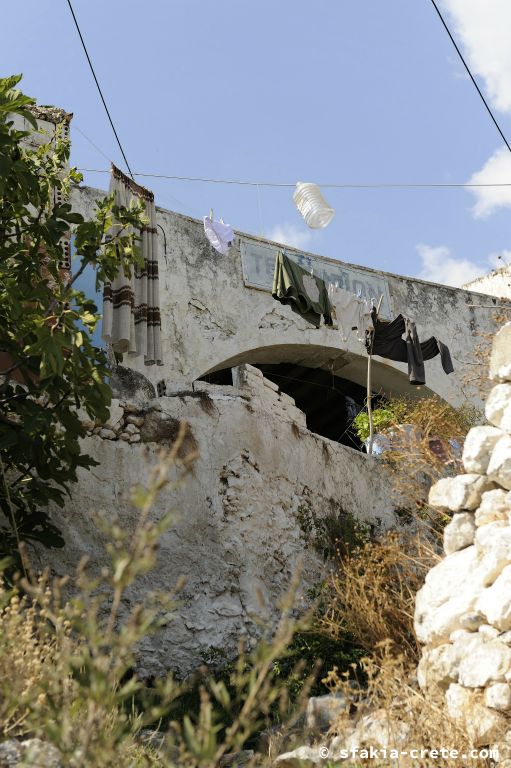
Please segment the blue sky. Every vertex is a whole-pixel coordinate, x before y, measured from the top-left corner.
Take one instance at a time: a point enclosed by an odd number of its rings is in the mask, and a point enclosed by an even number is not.
[[[429,0],[357,0],[256,0],[152,0],[143,4],[129,0],[74,0],[75,11],[132,169],[140,172],[284,182],[422,182],[511,181],[511,153],[499,151],[502,143],[461,64]],[[260,188],[259,202],[257,189],[154,179],[143,182],[154,190],[158,205],[200,217],[211,208],[237,229],[266,236],[335,258],[388,271],[458,284],[497,265],[496,256],[511,257],[510,192],[506,189],[475,194],[466,190],[323,190],[337,214],[327,230],[309,231],[294,208],[291,189]],[[2,7],[4,36],[0,53],[1,73],[24,73],[22,87],[42,104],[56,104],[74,113],[72,163],[83,168],[107,169],[109,163],[77,130],[83,131],[112,161],[124,166],[96,90],[65,0],[18,0]],[[446,0],[440,3],[505,132],[511,140],[511,10],[509,0]],[[107,174],[84,173],[86,183],[106,189]]]

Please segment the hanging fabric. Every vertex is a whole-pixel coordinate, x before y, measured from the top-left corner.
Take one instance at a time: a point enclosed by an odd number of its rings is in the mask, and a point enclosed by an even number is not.
[[[334,311],[341,337],[345,343],[354,332],[358,340],[365,343],[366,335],[366,331],[371,330],[373,327],[371,316],[371,307],[366,299],[356,296],[352,293],[330,283],[328,287],[328,295]]]
[[[226,255],[234,239],[234,234],[232,226],[226,224],[222,221],[215,221],[211,215],[203,217],[204,229],[207,239],[216,251],[224,255]]]
[[[161,341],[161,324],[159,302],[158,257],[158,241],[156,225],[156,216],[153,193],[139,185],[112,164],[109,192],[115,194],[115,205],[128,207],[133,200],[142,201],[149,224],[140,231],[140,244],[144,266],[132,265],[130,276],[126,276],[122,267],[113,282],[105,284],[103,294],[103,329],[102,338],[110,344],[114,351],[135,356],[143,355],[146,365],[157,364],[162,366]]]
[[[273,298],[284,304],[289,304],[294,312],[299,314],[316,327],[320,326],[322,315],[326,325],[332,325],[331,307],[325,283],[321,278],[314,276],[279,250],[276,259],[272,293]]]
[[[372,354],[400,362],[408,363],[409,380],[412,385],[425,385],[425,374],[424,361],[431,359],[440,354],[443,369],[446,374],[452,373],[454,369],[448,347],[435,337],[431,337],[424,342],[420,342],[414,321],[400,314],[391,322],[380,321],[374,318],[374,336],[372,342]],[[406,339],[401,338],[406,332]]]

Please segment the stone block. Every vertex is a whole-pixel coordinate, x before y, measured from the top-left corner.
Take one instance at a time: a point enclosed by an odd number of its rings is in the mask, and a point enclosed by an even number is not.
[[[240,389],[246,387],[246,365],[239,365],[241,366],[236,366],[231,369],[232,378],[234,387]]]
[[[483,493],[495,487],[485,476],[473,473],[459,475],[453,478],[443,478],[432,486],[429,493],[429,505],[443,511],[458,512],[463,510],[474,511],[479,505]]]
[[[483,614],[479,612],[473,612],[462,615],[460,618],[460,626],[464,629],[468,631],[473,632],[477,631],[480,625],[484,622],[485,618]]]
[[[505,381],[511,381],[511,322],[507,322],[496,334],[493,340],[492,350],[490,360],[489,377],[494,381],[502,382]]]
[[[462,728],[466,730],[469,737],[476,747],[487,745],[497,739],[502,733],[506,725],[506,718],[500,713],[485,706],[482,694],[465,688],[457,683],[452,683],[446,694],[446,704],[449,717]]]
[[[496,385],[491,391],[486,402],[485,415],[489,422],[504,431],[511,432],[511,383],[502,383]]]
[[[264,376],[263,381],[264,386],[275,392],[279,392],[279,386]]]
[[[415,619],[415,629],[418,640],[423,644],[436,645],[447,642],[452,632],[462,627],[462,622],[467,613],[479,612],[485,615],[485,594],[489,585],[495,581],[505,567],[511,563],[511,527],[499,522],[489,524],[477,529],[474,545],[448,555],[428,572],[423,586],[416,595]]]
[[[264,376],[262,371],[258,368],[247,363],[247,364],[244,365],[246,372],[249,375],[253,375],[257,377],[262,379]]]
[[[479,600],[480,605],[480,609],[485,615],[490,624],[502,631],[511,630],[511,565],[507,565],[493,583],[492,585],[485,589]]]
[[[479,646],[471,648],[471,652],[462,658],[459,665],[459,683],[468,688],[482,688],[493,682],[504,682],[511,667],[511,648],[497,639],[482,642]]]
[[[464,467],[467,473],[477,473],[482,475],[486,473],[492,450],[502,433],[497,427],[487,426],[478,426],[471,429],[466,437],[463,449],[463,461]]]
[[[478,633],[484,638],[488,640],[497,638],[500,634],[498,629],[488,624],[483,624],[478,628]]]
[[[143,425],[144,421],[144,417],[132,414],[128,414],[130,415],[126,416],[125,420],[127,424],[132,424],[139,428]]]
[[[444,552],[448,555],[459,550],[463,549],[473,543],[476,529],[474,518],[474,514],[470,512],[463,512],[454,515],[453,520],[444,528]]]
[[[390,720],[388,712],[382,708],[375,710],[364,716],[359,720],[353,733],[350,739],[351,743],[360,747],[367,747],[374,746],[378,748],[389,748],[404,749],[409,741],[410,729],[410,725],[402,721],[396,719]]]
[[[479,527],[496,521],[507,522],[511,511],[511,507],[509,502],[508,493],[501,489],[497,489],[486,492],[482,495],[481,503],[475,514],[475,524]]]
[[[454,647],[450,642],[433,648],[424,650],[418,666],[417,672],[418,682],[421,689],[425,691],[429,689],[437,687],[446,690],[452,682],[456,682],[458,678],[458,670],[459,664]]]
[[[102,428],[99,432],[99,436],[104,439],[113,440],[114,440],[118,437],[117,436],[116,432],[111,429],[106,428]]]
[[[314,697],[309,698],[306,710],[306,725],[307,731],[311,733],[324,732],[328,731],[335,723],[339,716],[346,707],[346,700],[344,696],[340,694],[331,694],[322,696]]]
[[[484,696],[484,702],[487,707],[501,711],[508,711],[511,707],[511,687],[506,683],[496,683],[486,688]]]
[[[109,410],[109,417],[105,423],[105,427],[111,430],[115,429],[123,417],[124,415],[124,409],[120,403],[120,401],[114,398],[111,402]]]
[[[511,491],[511,435],[503,435],[497,442],[492,452],[487,472],[490,479],[507,489]]]

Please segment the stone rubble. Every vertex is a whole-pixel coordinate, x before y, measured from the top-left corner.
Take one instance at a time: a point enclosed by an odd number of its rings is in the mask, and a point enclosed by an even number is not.
[[[496,384],[488,397],[485,413],[490,425],[474,427],[466,438],[463,454],[464,475],[439,481],[431,489],[429,499],[431,505],[454,516],[444,531],[444,557],[429,573],[416,599],[415,632],[424,646],[418,669],[419,686],[426,692],[438,688],[444,691],[448,715],[465,729],[475,746],[507,745],[511,736],[511,323],[507,323],[494,337],[489,376]]]
[[[176,421],[163,413],[161,403],[156,397],[143,403],[138,399],[122,399],[122,389],[117,389],[119,397],[112,399],[108,418],[104,424],[92,421],[83,409],[78,410],[77,414],[88,435],[94,435],[104,440],[120,440],[129,444],[144,442],[161,442],[174,441],[176,434]],[[268,413],[294,424],[297,429],[306,429],[306,418],[304,413],[296,407],[294,399],[279,390],[278,386],[264,377],[258,368],[245,364],[232,369],[234,389],[244,394],[254,406],[262,406]],[[211,385],[206,382],[196,382],[187,389],[185,384],[181,383],[178,389],[169,396],[178,397],[203,392],[206,399]]]

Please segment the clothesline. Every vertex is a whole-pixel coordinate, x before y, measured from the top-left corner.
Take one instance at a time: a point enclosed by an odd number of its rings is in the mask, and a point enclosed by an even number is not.
[[[348,182],[344,183],[318,183],[319,187],[337,189],[418,189],[423,188],[427,189],[440,188],[490,188],[511,187],[511,182],[480,183],[434,182],[430,183],[398,182],[355,183]],[[282,188],[296,188],[296,182],[279,182],[208,178],[209,177],[195,177],[139,172],[134,172],[134,176],[149,178],[218,184],[259,187]],[[79,172],[100,173],[111,173],[105,169],[77,168]]]

